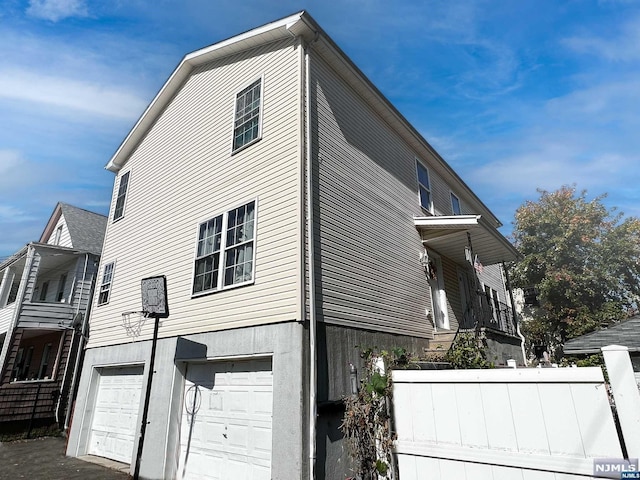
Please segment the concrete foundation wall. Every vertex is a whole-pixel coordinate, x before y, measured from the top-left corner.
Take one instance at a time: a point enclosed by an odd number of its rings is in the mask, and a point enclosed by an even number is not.
[[[140,477],[146,479],[173,479],[176,475],[179,453],[182,398],[186,366],[189,361],[239,359],[257,356],[271,356],[273,371],[273,422],[272,479],[301,478],[307,472],[306,454],[307,450],[304,422],[306,407],[303,401],[303,347],[304,329],[300,323],[288,322],[280,324],[162,339],[158,340],[147,429],[140,472]],[[69,457],[86,455],[100,368],[124,365],[145,365],[145,386],[148,375],[148,360],[150,355],[151,341],[89,349],[86,353],[67,450]],[[134,445],[134,463],[138,445]],[[141,415],[143,404],[143,393],[140,408]]]
[[[521,339],[503,333],[488,329],[484,329],[487,342],[487,360],[491,361],[497,366],[502,366],[507,365],[507,360],[511,359],[515,359],[518,366],[524,366],[524,359],[521,344]]]

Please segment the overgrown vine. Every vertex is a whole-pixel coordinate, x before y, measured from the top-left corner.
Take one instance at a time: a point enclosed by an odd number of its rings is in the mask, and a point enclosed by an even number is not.
[[[483,335],[478,336],[471,332],[462,332],[457,335],[450,349],[445,353],[425,359],[415,358],[403,348],[395,348],[390,351],[383,350],[379,352],[371,348],[363,348],[360,355],[364,362],[364,367],[361,373],[360,387],[356,393],[345,398],[345,413],[340,428],[344,436],[347,451],[353,462],[354,480],[376,480],[380,477],[394,478],[393,457],[393,445],[396,438],[395,434],[391,429],[390,414],[391,410],[392,390],[391,369],[421,368],[424,363],[445,362],[449,368],[459,369],[474,368],[493,368],[494,364],[486,358],[487,341]]]
[[[395,348],[390,352],[386,351],[376,352],[371,348],[362,350],[361,355],[364,361],[364,367],[358,392],[344,399],[346,410],[341,427],[349,454],[353,460],[355,477],[362,480],[373,480],[379,477],[393,478],[392,451],[395,434],[391,431],[390,414],[392,391],[390,369],[409,364],[409,356],[403,348]]]

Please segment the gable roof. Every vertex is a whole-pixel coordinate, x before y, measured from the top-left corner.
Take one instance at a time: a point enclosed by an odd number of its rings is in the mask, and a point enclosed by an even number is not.
[[[429,154],[434,160],[434,164],[430,164],[451,186],[464,193],[466,198],[494,228],[498,228],[503,225],[499,220],[427,141],[406,119],[333,41],[307,12],[302,11],[230,38],[186,55],[181,61],[123,141],[105,167],[109,171],[116,173],[120,170],[196,67],[233,54],[268,43],[285,39],[298,38],[313,45],[313,49],[338,72],[347,83],[419,154]]]
[[[569,355],[578,354],[593,354],[601,352],[600,348],[609,345],[619,345],[628,347],[630,352],[640,351],[640,315],[636,315],[613,326],[605,329],[589,333],[572,339],[566,342],[564,346],[564,353]]]
[[[54,228],[61,216],[64,216],[66,225],[70,235],[72,244],[74,249],[91,253],[98,255],[101,253],[107,222],[107,217],[103,215],[70,205],[65,203],[59,202],[56,206],[40,238],[40,243],[46,243],[52,233]]]

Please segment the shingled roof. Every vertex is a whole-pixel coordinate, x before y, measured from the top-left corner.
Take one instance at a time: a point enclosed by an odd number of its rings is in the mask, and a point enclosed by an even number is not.
[[[564,353],[569,355],[582,354],[592,354],[601,352],[601,347],[609,345],[619,345],[628,347],[630,352],[640,351],[640,315],[636,315],[613,326],[605,329],[583,335],[567,341],[564,346]]]
[[[66,245],[77,251],[90,253],[100,255],[104,239],[107,223],[107,217],[103,215],[64,203],[58,202],[40,238],[39,243],[49,243],[49,240],[60,218],[64,216],[64,221],[70,237],[71,245]]]

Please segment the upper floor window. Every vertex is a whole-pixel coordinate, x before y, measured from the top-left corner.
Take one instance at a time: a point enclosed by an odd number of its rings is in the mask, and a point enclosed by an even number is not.
[[[121,176],[119,185],[118,190],[114,212],[113,220],[115,221],[123,217],[126,197],[129,179],[130,172],[126,172]]]
[[[61,239],[63,226],[61,225],[57,227],[54,238],[54,245],[59,245]]]
[[[98,305],[102,305],[108,303],[110,297],[110,293],[113,277],[115,262],[112,262],[105,265],[103,272],[100,288],[98,300]]]
[[[417,174],[418,184],[418,188],[419,200],[421,207],[430,212],[433,211],[430,185],[429,174],[428,170],[420,161],[416,159]]]
[[[460,215],[462,214],[460,201],[458,197],[453,193],[451,191],[451,201],[452,211],[454,215]]]
[[[260,138],[261,132],[261,111],[262,89],[262,79],[258,79],[236,95],[234,119],[233,144],[233,152],[245,146]]]
[[[193,294],[218,290],[228,287],[251,283],[254,277],[255,241],[255,201],[246,204],[217,216],[199,225],[195,264],[194,271]]]

